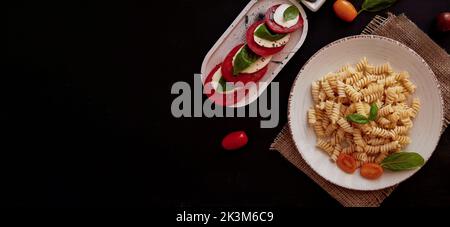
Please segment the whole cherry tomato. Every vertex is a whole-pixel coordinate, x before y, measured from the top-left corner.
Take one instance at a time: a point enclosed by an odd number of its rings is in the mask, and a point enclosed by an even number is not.
[[[333,8],[333,9],[336,15],[341,19],[347,22],[352,22],[356,17],[358,13],[357,12],[354,6],[349,1],[343,0],[338,0],[334,3]]]
[[[379,178],[383,173],[383,168],[379,165],[375,163],[366,163],[364,164],[363,164],[360,170],[360,173],[362,177],[373,180]]]
[[[222,147],[226,150],[235,150],[240,148],[246,145],[248,141],[248,138],[245,132],[243,131],[234,131],[236,132],[232,132],[225,136],[222,141]]]
[[[444,13],[440,13],[437,17],[437,27],[439,31],[444,32],[450,31],[450,12],[442,12]]]

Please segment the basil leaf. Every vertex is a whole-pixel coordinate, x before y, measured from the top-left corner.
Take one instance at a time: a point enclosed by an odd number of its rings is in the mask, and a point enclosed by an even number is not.
[[[372,121],[376,119],[378,111],[378,105],[377,107],[376,103],[373,103],[371,106],[369,115],[368,120]]]
[[[351,114],[349,115],[345,118],[349,121],[360,124],[365,124],[369,123],[369,120],[364,116],[360,114]]]
[[[363,10],[371,12],[375,12],[380,11],[389,7],[393,5],[397,0],[365,0],[362,5],[361,10]]]
[[[234,60],[233,71],[233,75],[238,75],[239,73],[247,68],[261,57],[259,56],[249,49],[247,45],[245,45],[239,52],[236,56]]]
[[[271,41],[275,41],[280,39],[286,36],[286,34],[279,34],[273,33],[269,30],[265,24],[262,24],[254,33],[254,35],[260,38]]]
[[[219,92],[223,92],[228,91],[234,89],[234,86],[231,85],[231,82],[227,87],[227,81],[222,77],[221,77],[218,82],[217,91]]]
[[[386,169],[393,171],[409,170],[417,168],[421,166],[425,163],[424,159],[418,153],[410,152],[401,152],[397,153],[394,153],[385,158],[381,163],[381,166]]]
[[[293,5],[290,6],[284,11],[283,16],[285,21],[293,20],[294,19],[299,15],[299,11],[297,7]]]

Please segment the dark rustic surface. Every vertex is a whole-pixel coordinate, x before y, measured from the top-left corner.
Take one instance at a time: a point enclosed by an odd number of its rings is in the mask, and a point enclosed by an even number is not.
[[[259,129],[260,118],[224,118],[220,119],[194,118],[174,119],[170,111],[170,104],[175,97],[169,93],[173,83],[182,80],[192,84],[193,74],[199,72],[203,57],[247,3],[247,1],[214,0],[182,0],[165,4],[134,1],[123,3],[95,3],[91,1],[68,1],[49,3],[31,1],[11,3],[7,11],[7,60],[2,63],[1,91],[3,100],[2,127],[6,132],[3,152],[10,156],[5,160],[8,164],[7,175],[14,192],[11,197],[16,206],[87,207],[144,206],[184,207],[189,206],[339,207],[338,203],[311,180],[268,147],[286,121],[288,93],[297,73],[306,60],[323,46],[339,38],[360,33],[375,13],[362,13],[354,23],[347,24],[335,18],[330,0],[316,14],[308,11],[309,31],[305,43],[274,81],[280,82],[280,123],[276,129]],[[433,156],[422,170],[405,182],[383,203],[384,207],[450,206],[450,132],[446,129]],[[389,10],[394,13],[404,13],[446,50],[450,51],[450,35],[435,32],[433,19],[438,12],[450,10],[450,2],[446,0],[402,0]],[[238,152],[224,152],[220,147],[220,140],[226,133],[239,129],[246,130],[250,138],[248,146]]]

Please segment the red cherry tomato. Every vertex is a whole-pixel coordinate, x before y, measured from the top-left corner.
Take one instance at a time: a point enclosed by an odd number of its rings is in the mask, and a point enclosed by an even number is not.
[[[354,6],[349,1],[343,0],[338,0],[333,4],[333,8],[336,15],[341,19],[347,22],[351,22],[355,19],[358,14]]]
[[[339,168],[343,170],[345,172],[351,174],[357,169],[357,165],[356,161],[352,156],[345,154],[340,154],[336,162]]]
[[[444,13],[440,13],[437,17],[437,26],[439,30],[439,31],[444,32],[450,31],[450,12],[442,12]]]
[[[222,143],[222,147],[226,150],[235,150],[240,148],[246,145],[248,141],[248,138],[245,132],[243,131],[236,131],[231,133],[230,133],[223,138]]]
[[[372,180],[379,178],[383,173],[383,168],[379,165],[375,163],[366,163],[364,164],[363,164],[360,170],[360,173],[362,177]]]

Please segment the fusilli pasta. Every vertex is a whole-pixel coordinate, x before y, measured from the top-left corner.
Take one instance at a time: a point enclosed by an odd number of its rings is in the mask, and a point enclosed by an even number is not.
[[[318,138],[316,146],[327,153],[334,163],[341,154],[351,155],[359,166],[365,163],[380,163],[390,154],[399,151],[412,142],[408,134],[413,125],[412,119],[418,116],[421,106],[420,100],[416,98],[412,99],[411,104],[406,103],[418,87],[411,82],[409,72],[394,72],[389,63],[374,66],[369,63],[368,59],[364,57],[355,66],[345,65],[336,72],[330,72],[319,80],[312,83],[311,88],[311,93],[314,104],[307,112],[307,122],[314,130]],[[348,116],[356,113],[369,118],[372,103],[378,107],[377,115],[366,122],[350,122]]]

